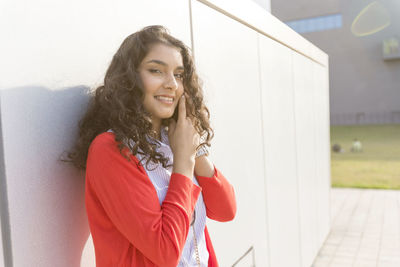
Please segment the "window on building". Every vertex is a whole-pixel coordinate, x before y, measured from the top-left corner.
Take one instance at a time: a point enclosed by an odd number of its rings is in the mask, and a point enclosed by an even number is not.
[[[286,24],[294,30],[299,33],[303,33],[321,31],[333,29],[342,27],[342,15],[340,14],[332,14],[334,15],[329,15],[316,17],[297,20],[287,21]]]

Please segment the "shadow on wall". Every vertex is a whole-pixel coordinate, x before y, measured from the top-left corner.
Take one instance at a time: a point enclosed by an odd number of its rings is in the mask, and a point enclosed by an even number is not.
[[[85,208],[84,197],[85,188],[84,173],[77,170],[71,165],[59,160],[64,151],[70,150],[75,141],[78,131],[78,121],[86,110],[88,101],[88,87],[80,86],[51,90],[44,87],[27,86],[0,90],[1,110],[1,131],[3,138],[3,152],[5,167],[4,177],[7,187],[0,188],[2,196],[7,194],[8,202],[0,207],[2,211],[2,222],[7,226],[2,238],[9,236],[11,241],[5,242],[5,262],[12,262],[14,266],[80,266],[83,249],[89,236],[89,230]],[[9,211],[4,215],[3,210]]]

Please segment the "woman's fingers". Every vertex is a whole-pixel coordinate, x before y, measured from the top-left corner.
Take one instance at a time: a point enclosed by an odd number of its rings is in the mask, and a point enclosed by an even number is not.
[[[184,95],[183,94],[179,102],[179,107],[177,108],[179,108],[178,112],[179,110],[178,117],[178,121],[183,121],[186,117],[186,104],[185,102],[186,100]]]
[[[193,124],[193,118],[187,116],[186,104],[187,96],[182,96],[179,101],[178,106],[178,121],[176,122],[174,121],[170,123],[170,128],[168,133],[169,137],[170,145],[172,151],[174,155],[174,160],[181,160],[186,161],[194,156],[197,147],[199,143],[199,137],[197,132]]]
[[[176,124],[175,120],[172,119],[169,124],[168,127],[168,131],[169,137],[174,133],[176,126]]]

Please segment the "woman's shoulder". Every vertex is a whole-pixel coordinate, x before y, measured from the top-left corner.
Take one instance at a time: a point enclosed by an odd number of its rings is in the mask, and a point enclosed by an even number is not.
[[[121,151],[118,146],[119,143],[115,139],[115,134],[112,132],[104,132],[99,134],[95,137],[90,145],[88,153],[87,165],[90,170],[90,166],[94,166],[100,163],[105,164],[118,164],[122,166],[128,166],[133,167],[143,173],[145,173],[144,167],[140,163],[137,157],[131,153],[131,150],[125,145]]]
[[[93,153],[97,154],[98,153],[111,153],[116,154],[116,153],[120,154],[121,152],[125,154],[127,156],[135,159],[135,161],[137,160],[135,156],[130,153],[128,147],[124,147],[120,153],[120,150],[118,146],[119,143],[115,140],[115,134],[112,132],[102,132],[95,137],[91,143],[89,149],[89,154]]]
[[[92,140],[92,141],[89,147],[89,151],[101,149],[101,150],[108,149],[115,147],[117,147],[117,143],[115,139],[115,134],[111,132],[103,132],[99,134]]]
[[[141,178],[146,177],[146,172],[139,162],[136,156],[131,153],[128,147],[124,146],[121,151],[115,138],[115,134],[111,132],[104,132],[97,135],[93,140],[90,145],[87,158],[86,167],[86,171],[87,179],[97,181],[111,177],[119,176],[125,179],[126,177]]]
[[[91,145],[104,145],[117,144],[115,140],[115,134],[112,132],[103,132],[99,134],[93,139]]]

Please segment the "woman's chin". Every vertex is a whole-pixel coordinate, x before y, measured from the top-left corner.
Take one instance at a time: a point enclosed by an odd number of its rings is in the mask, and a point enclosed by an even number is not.
[[[169,119],[173,117],[173,112],[169,113],[165,113],[161,115],[161,113],[159,117],[159,118],[163,120],[165,120]]]

